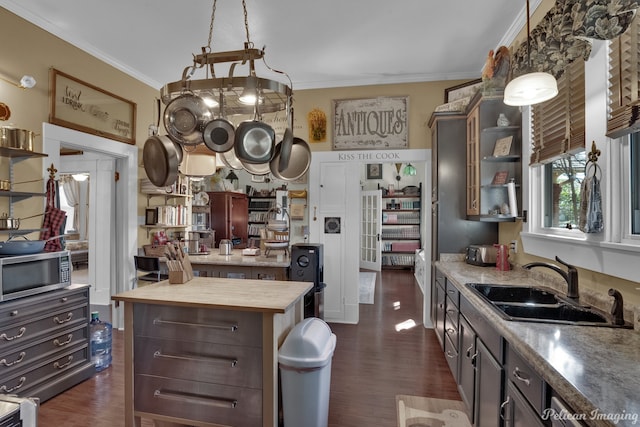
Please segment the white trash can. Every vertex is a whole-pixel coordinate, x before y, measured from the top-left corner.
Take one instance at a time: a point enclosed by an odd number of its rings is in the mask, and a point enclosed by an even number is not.
[[[287,336],[279,351],[278,357],[281,376],[281,384],[284,427],[327,427],[328,420],[329,397],[331,374],[331,363],[336,343],[336,335],[332,333],[327,323],[317,317],[306,318],[295,326]]]

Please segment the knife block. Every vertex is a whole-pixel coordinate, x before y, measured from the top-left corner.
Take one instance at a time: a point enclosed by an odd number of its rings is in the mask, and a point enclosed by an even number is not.
[[[170,284],[182,284],[187,282],[194,278],[193,272],[189,257],[187,254],[184,254],[180,260],[182,266],[182,270],[170,270],[168,279]]]

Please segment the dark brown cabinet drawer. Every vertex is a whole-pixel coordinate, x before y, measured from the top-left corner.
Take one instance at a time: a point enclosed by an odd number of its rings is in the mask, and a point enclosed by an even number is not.
[[[43,337],[49,337],[53,334],[57,334],[63,328],[72,328],[78,326],[89,324],[89,308],[85,299],[84,304],[61,307],[55,307],[55,309],[40,313],[35,313],[16,322],[0,326],[0,352],[28,343]]]
[[[13,347],[10,351],[0,353],[0,378],[3,378],[15,371],[24,369],[28,365],[32,364],[44,359],[52,357],[55,353],[62,352],[66,349],[80,345],[85,344],[89,341],[89,327],[85,324],[72,329],[67,329],[49,337],[43,338],[37,341],[29,343],[24,346]]]
[[[254,388],[262,388],[262,350],[255,347],[227,345],[212,345],[208,343],[158,339],[156,338],[138,337],[134,343],[135,372],[139,374],[170,376],[177,379],[216,383]]]
[[[508,378],[517,388],[531,405],[538,414],[542,416],[544,409],[548,406],[547,397],[547,385],[538,373],[526,362],[522,356],[508,344],[506,354],[506,367]]]
[[[206,423],[213,423],[238,427],[253,427],[262,425],[262,390],[207,383],[172,379],[159,376],[135,375],[134,398],[134,412],[150,413]]]
[[[18,394],[22,396],[29,395],[29,389],[36,387],[56,377],[83,365],[86,365],[87,361],[90,360],[89,347],[88,343],[81,347],[57,354],[53,357],[29,366],[27,370],[17,370],[11,375],[3,379],[0,383],[0,393],[14,394]]]
[[[143,304],[134,304],[134,319],[135,329],[134,333],[137,337],[142,336],[189,341],[224,344],[261,346],[262,338],[262,314],[257,312],[245,312],[205,309],[197,309],[185,307],[173,307]]]

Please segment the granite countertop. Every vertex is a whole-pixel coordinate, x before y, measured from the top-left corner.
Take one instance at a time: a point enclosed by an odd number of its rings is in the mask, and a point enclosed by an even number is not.
[[[193,265],[199,264],[245,266],[274,267],[283,267],[288,268],[290,265],[290,257],[280,253],[267,257],[263,255],[253,256],[242,256],[242,249],[233,249],[231,255],[220,255],[217,249],[213,249],[209,254],[197,255],[199,254],[189,255],[189,259]]]
[[[518,267],[508,272],[497,271],[494,267],[476,267],[456,259],[443,258],[435,264],[459,289],[464,296],[485,315],[509,344],[528,360],[544,379],[571,407],[590,426],[628,426],[640,424],[640,334],[638,330],[617,328],[567,325],[504,320],[483,300],[464,285],[471,282],[485,283],[534,285],[556,287],[557,283],[549,283],[532,272]]]
[[[167,280],[128,291],[112,296],[112,300],[127,302],[153,304],[183,306],[244,311],[255,311],[267,313],[284,313],[306,294],[313,287],[313,283],[309,282],[241,279],[196,277],[184,284],[170,284]]]

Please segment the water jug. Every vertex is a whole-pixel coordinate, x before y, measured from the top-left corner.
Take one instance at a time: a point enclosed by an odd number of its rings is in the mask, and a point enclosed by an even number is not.
[[[109,367],[112,361],[112,326],[109,322],[104,322],[99,319],[99,313],[95,310],[91,315],[90,331],[91,335],[91,359],[95,366],[97,372],[101,371]]]
[[[493,244],[497,248],[496,253],[496,270],[503,271],[510,271],[510,266],[508,257],[509,255],[509,246],[502,244]]]
[[[221,239],[219,243],[219,254],[222,255],[231,255],[233,246],[231,240],[225,239]]]

